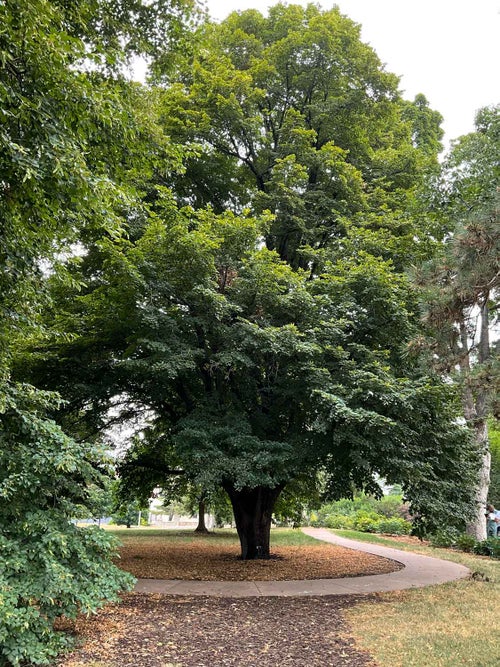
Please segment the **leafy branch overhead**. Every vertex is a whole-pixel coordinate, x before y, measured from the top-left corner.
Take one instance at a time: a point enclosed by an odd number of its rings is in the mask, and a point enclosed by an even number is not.
[[[79,530],[71,520],[83,510],[94,513],[92,490],[104,485],[111,468],[102,443],[79,423],[78,415],[68,416],[66,434],[53,419],[62,405],[61,396],[21,381],[14,367],[29,343],[43,345],[49,341],[47,322],[51,322],[54,305],[51,284],[57,282],[59,291],[80,289],[71,272],[86,244],[99,240],[122,237],[125,212],[139,216],[139,159],[147,144],[153,156],[169,169],[180,163],[178,151],[170,146],[155,122],[155,100],[143,88],[126,80],[121,71],[132,54],[156,55],[161,46],[185,36],[190,3],[84,0],[77,3],[60,0],[6,0],[0,3],[0,588],[0,661],[1,665],[52,664],[58,652],[69,645],[70,638],[55,628],[54,622],[62,616],[74,619],[79,612],[92,613],[133,585],[133,579],[113,565],[116,543],[100,530]],[[76,340],[61,313],[55,333],[55,341]]]

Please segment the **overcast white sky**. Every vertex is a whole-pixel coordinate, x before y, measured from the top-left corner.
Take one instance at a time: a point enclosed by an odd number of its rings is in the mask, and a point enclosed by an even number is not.
[[[426,95],[432,107],[444,115],[445,142],[473,130],[475,111],[484,106],[500,103],[500,0],[336,0],[325,0],[319,3],[325,10],[336,4],[343,13],[362,26],[362,39],[373,47],[388,71],[401,76],[401,89],[408,100],[420,92]],[[268,7],[276,3],[271,0],[204,0],[211,17],[218,20],[225,18],[231,11],[255,8],[265,14]],[[296,0],[287,4],[307,4],[307,0]]]

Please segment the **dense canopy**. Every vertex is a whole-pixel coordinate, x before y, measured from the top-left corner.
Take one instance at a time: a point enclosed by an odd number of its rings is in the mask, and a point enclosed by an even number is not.
[[[360,488],[378,494],[380,477],[402,484],[415,516],[416,531],[431,529],[452,513],[459,524],[471,515],[478,451],[459,419],[460,405],[454,382],[429,362],[420,313],[420,291],[409,278],[408,269],[432,258],[454,229],[449,219],[430,214],[425,182],[438,183],[441,118],[421,94],[412,102],[402,98],[397,77],[386,71],[372,48],[360,41],[360,27],[336,10],[277,4],[265,16],[254,10],[232,14],[219,25],[203,19],[188,0],[82,0],[5,0],[0,6],[0,567],[0,662],[49,664],[65,641],[53,628],[54,618],[94,609],[131,582],[111,564],[113,546],[100,531],[81,531],[70,522],[82,505],[91,509],[93,495],[112,467],[104,451],[112,446],[124,493],[146,499],[155,486],[173,490],[172,478],[205,495],[224,491],[231,499],[244,558],[268,557],[271,516],[280,493],[319,489],[325,497],[343,497]],[[495,111],[483,111],[483,133],[462,142],[454,153],[460,171],[463,153],[480,173],[494,150]],[[481,180],[464,178],[448,194],[447,211],[458,211],[461,187],[471,195]],[[146,57],[150,75],[146,85],[130,80],[131,57]]]
[[[53,282],[53,329],[72,335],[68,343],[59,339],[32,357],[31,378],[56,389],[71,402],[62,415],[65,425],[93,435],[114,420],[140,420],[137,435],[120,469],[127,486],[147,494],[169,474],[181,474],[206,490],[222,485],[232,500],[245,558],[268,554],[271,511],[282,488],[298,477],[320,475],[329,495],[350,494],[355,487],[379,493],[376,475],[403,482],[422,526],[432,524],[450,501],[463,517],[470,497],[463,471],[468,439],[457,424],[449,387],[427,373],[407,347],[419,328],[417,298],[402,270],[414,259],[428,255],[434,242],[414,210],[424,171],[436,169],[440,119],[421,96],[412,104],[400,98],[396,78],[385,71],[373,51],[359,40],[359,28],[337,11],[276,5],[266,19],[255,10],[232,15],[220,25],[203,25],[196,35],[195,48],[166,72],[156,63],[153,99],[158,131],[166,132],[182,159],[176,168],[149,152],[142,158],[145,169],[139,180],[142,194],[127,211],[122,237],[90,237],[72,274],[77,290]]]

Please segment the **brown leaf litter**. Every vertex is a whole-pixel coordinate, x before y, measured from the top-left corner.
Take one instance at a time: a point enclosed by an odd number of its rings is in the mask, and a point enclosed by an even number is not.
[[[272,557],[268,560],[242,561],[239,557],[239,546],[230,544],[193,541],[180,544],[160,538],[151,538],[146,541],[140,537],[136,539],[128,538],[120,550],[119,566],[139,578],[216,581],[220,580],[231,581],[306,580],[324,578],[336,578],[387,573],[400,569],[401,565],[391,560],[333,545],[276,546],[272,548]]]

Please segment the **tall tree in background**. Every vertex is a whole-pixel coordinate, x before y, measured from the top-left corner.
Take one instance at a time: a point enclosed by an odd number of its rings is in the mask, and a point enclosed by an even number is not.
[[[322,12],[315,4],[304,7],[278,4],[270,8],[268,18],[253,10],[230,15],[221,25],[206,25],[200,30],[198,51],[171,72],[157,78],[168,87],[165,96],[165,124],[172,139],[199,145],[199,152],[187,163],[187,172],[173,188],[181,202],[195,206],[212,205],[216,211],[250,205],[256,213],[269,209],[276,217],[266,233],[266,245],[294,268],[311,266],[310,252],[330,247],[347,236],[355,236],[357,244],[394,261],[400,270],[420,248],[414,238],[424,240],[424,253],[428,246],[424,229],[414,223],[411,213],[413,196],[425,170],[435,168],[442,134],[439,114],[431,110],[421,94],[413,104],[400,99],[397,77],[385,71],[374,51],[360,41],[360,28],[336,9]]]
[[[500,284],[500,223],[499,219],[500,109],[496,107],[481,110],[476,117],[476,131],[459,139],[455,144],[443,168],[440,206],[446,217],[444,224],[448,226],[449,234],[438,258],[428,265],[421,276],[422,284],[429,287],[427,310],[427,318],[434,335],[433,353],[441,371],[450,373],[460,386],[462,394],[463,414],[469,427],[474,434],[477,449],[481,456],[482,464],[476,484],[476,493],[473,501],[475,514],[467,530],[478,539],[486,539],[486,524],[484,518],[490,475],[490,455],[488,439],[488,417],[498,415],[498,399],[500,384],[500,374],[497,341],[490,336],[498,323],[498,300]]]
[[[254,11],[231,15],[221,26],[207,25],[200,31],[198,49],[168,74],[155,62],[158,87],[151,92],[161,111],[159,122],[174,142],[184,145],[185,169],[180,175],[158,163],[141,183],[144,199],[139,214],[128,215],[128,238],[103,238],[91,241],[73,275],[80,291],[52,279],[54,308],[49,317],[55,327],[72,335],[69,341],[53,340],[17,368],[70,400],[64,419],[94,433],[114,420],[140,416],[142,436],[136,439],[121,468],[125,479],[157,484],[157,475],[182,474],[203,489],[223,487],[231,498],[244,558],[268,557],[271,513],[284,486],[322,470],[331,496],[350,494],[354,486],[378,493],[376,473],[404,484],[422,529],[437,525],[452,506],[459,520],[465,518],[470,497],[468,470],[473,471],[467,435],[457,424],[447,385],[426,374],[406,348],[418,325],[416,298],[402,271],[411,259],[427,257],[433,241],[412,211],[424,169],[435,169],[440,135],[439,118],[421,97],[415,104],[402,101],[395,77],[385,72],[373,51],[359,41],[359,28],[335,10],[276,5],[266,18]]]
[[[131,586],[131,579],[112,564],[114,543],[99,531],[77,529],[70,521],[81,505],[90,506],[89,488],[102,482],[108,463],[98,442],[77,442],[67,436],[51,418],[60,403],[60,396],[14,380],[11,367],[19,345],[29,336],[42,341],[45,334],[39,314],[51,301],[45,285],[48,273],[71,279],[64,265],[74,245],[89,237],[115,237],[121,235],[121,217],[135,193],[122,185],[124,172],[133,168],[134,143],[148,132],[141,92],[126,82],[120,72],[130,54],[157,54],[160,39],[167,42],[181,33],[182,3],[84,0],[74,3],[63,0],[6,0],[0,4],[0,595],[0,661],[2,665],[49,664],[67,639],[53,628],[55,618],[94,611],[107,599],[116,599],[119,590]]]

